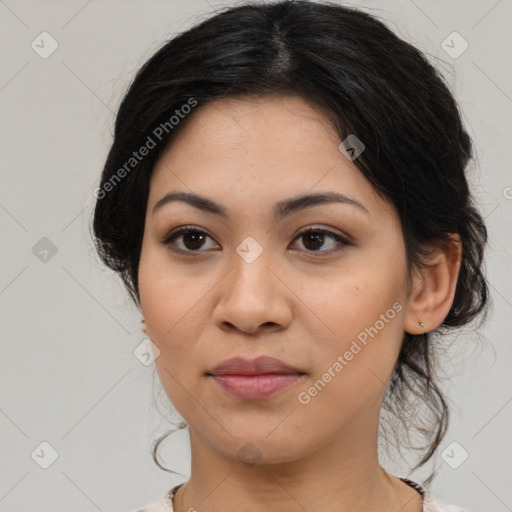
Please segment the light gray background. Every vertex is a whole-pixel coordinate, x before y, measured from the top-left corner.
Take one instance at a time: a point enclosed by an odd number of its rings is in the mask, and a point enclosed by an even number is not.
[[[109,146],[115,110],[134,72],[166,38],[208,15],[219,4],[212,0],[148,1],[43,1],[0,0],[2,64],[0,78],[1,130],[1,171],[0,220],[2,229],[0,291],[2,338],[0,365],[0,462],[0,511],[132,511],[155,500],[189,476],[189,448],[186,430],[163,444],[164,463],[185,476],[170,476],[155,466],[150,455],[151,441],[169,428],[167,400],[154,373],[154,366],[144,366],[132,353],[143,338],[138,315],[119,282],[96,258],[89,235],[94,193]],[[441,450],[455,441],[467,451],[470,457],[456,470],[439,458],[442,469],[431,488],[444,500],[476,511],[512,511],[511,446],[512,407],[510,321],[512,310],[510,216],[512,205],[511,147],[512,77],[510,58],[512,1],[406,1],[352,2],[385,19],[396,32],[429,54],[448,77],[476,146],[477,156],[470,178],[490,229],[488,272],[495,309],[479,337],[472,330],[454,340],[454,352],[447,354],[446,388],[452,407],[452,424]],[[48,59],[42,59],[30,46],[43,30],[49,32],[60,46]],[[443,40],[455,30],[470,44],[461,56],[453,60],[440,46]],[[30,455],[44,440],[54,447],[59,457],[48,469],[42,469]],[[31,250],[43,236],[53,241],[58,252],[44,263]],[[409,476],[418,479],[429,472],[417,472]],[[406,476],[405,468],[394,473]]]

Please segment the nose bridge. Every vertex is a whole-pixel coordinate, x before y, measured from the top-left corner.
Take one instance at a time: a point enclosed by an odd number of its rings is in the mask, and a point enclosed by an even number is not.
[[[274,277],[269,268],[276,264],[272,262],[272,252],[269,246],[265,248],[253,236],[246,236],[242,241],[235,249],[235,253],[231,259],[233,267],[233,274],[231,277],[231,285],[236,287],[238,292],[242,292],[244,294],[251,293],[251,290],[244,290],[244,287],[258,287],[258,293],[267,292],[274,288]]]
[[[220,301],[217,308],[216,318],[217,324],[230,324],[245,332],[254,332],[262,324],[277,324],[283,327],[291,320],[290,308],[283,289],[274,275],[276,263],[273,259],[273,253],[270,248],[265,249],[254,237],[246,237],[236,248],[230,260],[231,270],[223,283]]]

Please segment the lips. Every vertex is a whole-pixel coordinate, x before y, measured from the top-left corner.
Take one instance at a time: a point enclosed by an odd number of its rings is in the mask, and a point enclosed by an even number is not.
[[[268,399],[284,391],[304,379],[306,374],[300,370],[275,358],[267,356],[261,356],[251,360],[240,357],[236,357],[223,361],[206,374],[227,394],[238,399],[249,400],[263,400]]]
[[[277,374],[297,374],[304,375],[304,372],[275,358],[267,356],[259,356],[258,358],[251,360],[240,357],[231,358],[220,363],[207,373],[207,375],[243,375],[247,376],[254,375]]]

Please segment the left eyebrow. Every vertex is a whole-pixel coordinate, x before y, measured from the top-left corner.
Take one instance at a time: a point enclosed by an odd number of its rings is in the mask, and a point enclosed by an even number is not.
[[[294,212],[325,204],[339,203],[355,207],[368,215],[370,215],[368,210],[358,201],[343,194],[335,192],[322,192],[318,193],[301,196],[283,201],[276,204],[274,208],[274,214],[277,219],[280,219]]]
[[[369,211],[358,201],[343,194],[335,192],[321,192],[317,193],[300,196],[275,203],[274,210],[274,218],[280,219],[293,213],[317,206],[326,204],[339,203],[352,206],[369,215]],[[229,216],[225,207],[209,198],[194,193],[184,192],[169,192],[156,203],[153,209],[153,214],[166,204],[177,201],[186,203],[200,210],[208,212],[227,219]]]

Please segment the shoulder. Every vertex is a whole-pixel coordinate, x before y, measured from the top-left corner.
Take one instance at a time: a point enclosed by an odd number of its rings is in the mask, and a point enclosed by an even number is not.
[[[448,504],[444,502],[431,491],[426,489],[424,497],[424,505],[423,512],[471,512],[466,509],[452,504]]]
[[[156,502],[150,504],[141,509],[136,510],[130,512],[174,512],[173,505],[173,498],[176,492],[183,484],[178,484],[168,491],[161,499]]]
[[[131,512],[173,512],[172,502],[170,500],[167,495],[158,501],[148,505],[143,508]]]
[[[423,508],[423,512],[470,512],[469,510],[452,504],[448,504],[444,502],[431,491],[427,489],[422,489],[423,493],[423,500],[424,504]],[[131,512],[173,512],[173,506],[172,499],[177,489],[182,485],[180,484],[172,489],[158,501],[148,505],[142,509]]]
[[[402,481],[419,492],[423,500],[423,505],[422,512],[470,512],[469,510],[455,505],[450,505],[445,503],[430,490],[415,482],[405,477],[398,477]]]

